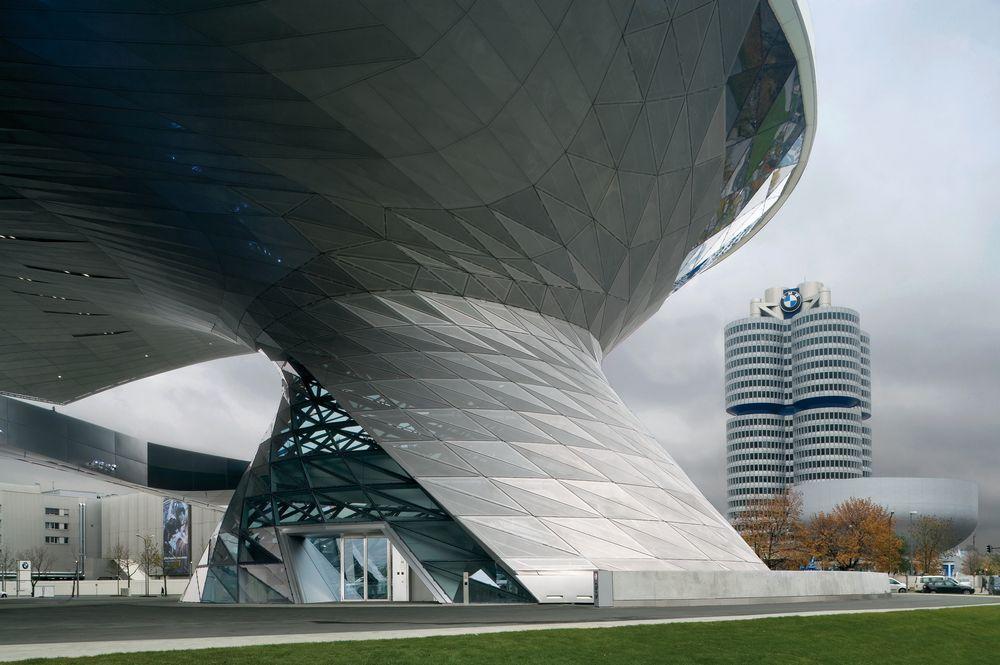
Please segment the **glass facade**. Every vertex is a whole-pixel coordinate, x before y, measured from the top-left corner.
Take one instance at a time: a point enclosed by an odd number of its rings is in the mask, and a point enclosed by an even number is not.
[[[414,559],[410,565],[419,566],[452,602],[463,601],[463,577],[468,572],[470,602],[533,602],[533,597],[501,568],[397,462],[396,463],[340,405],[335,398],[300,365],[289,363],[283,365],[286,391],[271,438],[263,443],[237,490],[197,576],[202,602],[291,602],[294,596],[278,541],[281,527],[311,525],[341,527],[358,524],[360,529],[387,528]],[[388,540],[383,537],[313,537],[309,539],[343,576],[342,600],[388,599]]]
[[[335,354],[320,356],[312,339],[300,347],[319,375],[288,367],[288,402],[279,414],[273,437],[262,447],[226,518],[226,529],[283,531],[289,570],[303,571],[287,538],[322,535],[384,535],[441,591],[438,600],[457,599],[463,574],[469,572],[472,596],[520,597],[514,579],[535,597],[550,602],[586,602],[592,598],[592,570],[748,570],[763,567],[755,555],[701,494],[672,458],[614,393],[601,369],[600,345],[586,330],[537,313],[485,301],[423,293],[387,292],[354,296],[328,303],[323,315],[346,331]],[[299,602],[324,602],[312,595]]]
[[[68,465],[102,476],[110,482],[120,482],[174,492],[227,490],[235,488],[247,466],[245,461],[192,451],[149,442],[45,408],[0,395],[0,446],[29,453],[31,457],[38,457]]]

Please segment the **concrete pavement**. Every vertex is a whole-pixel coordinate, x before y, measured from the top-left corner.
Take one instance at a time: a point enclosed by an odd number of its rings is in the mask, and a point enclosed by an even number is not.
[[[5,599],[0,602],[0,662],[42,657],[95,655],[110,653],[310,642],[399,638],[560,628],[592,628],[642,624],[752,619],[757,618],[1000,605],[1000,597],[899,594],[873,599],[746,605],[681,607],[600,608],[584,605],[504,605],[452,606],[408,604],[279,606],[224,606],[180,604],[174,599],[146,598],[66,599]]]

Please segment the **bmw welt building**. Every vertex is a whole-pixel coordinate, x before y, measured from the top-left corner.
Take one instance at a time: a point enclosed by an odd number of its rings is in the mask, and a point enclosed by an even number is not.
[[[421,596],[441,602],[572,601],[592,599],[594,571],[756,571],[765,567],[611,389],[600,360],[677,290],[750,239],[789,196],[805,165],[815,131],[816,98],[806,16],[795,0],[747,0],[696,2],[516,1],[272,3],[127,0],[113,5],[86,1],[0,11],[3,150],[0,154],[0,391],[62,403],[144,376],[204,360],[264,350],[283,369],[286,391],[270,437],[257,450],[188,589],[187,599],[214,602],[300,602]]]

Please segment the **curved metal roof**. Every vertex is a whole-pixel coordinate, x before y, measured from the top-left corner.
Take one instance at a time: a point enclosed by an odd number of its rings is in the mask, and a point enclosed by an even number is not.
[[[363,292],[423,291],[488,300],[553,316],[587,329],[606,351],[655,312],[669,293],[740,246],[771,217],[798,178],[812,142],[816,96],[802,7],[790,2],[622,4],[578,1],[560,6],[488,2],[391,4],[358,3],[329,13],[293,1],[213,3],[193,9],[187,2],[133,0],[109,10],[101,3],[0,10],[0,118],[5,136],[0,165],[0,390],[62,403],[149,374],[286,340],[320,338],[337,325],[323,314],[330,299]]]

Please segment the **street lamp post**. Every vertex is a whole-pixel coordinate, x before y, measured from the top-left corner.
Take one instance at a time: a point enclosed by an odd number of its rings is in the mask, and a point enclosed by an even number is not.
[[[888,519],[889,533],[890,539],[893,534],[893,523],[894,511],[890,511]],[[887,567],[892,567],[892,563],[893,559],[888,559],[889,563],[888,563]],[[898,570],[893,572],[898,573]]]

